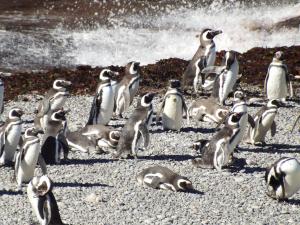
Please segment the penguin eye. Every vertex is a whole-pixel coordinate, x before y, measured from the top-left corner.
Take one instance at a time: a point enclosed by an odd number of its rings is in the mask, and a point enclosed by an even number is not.
[[[212,39],[213,37],[211,33],[209,31],[206,35],[207,40],[208,39]]]

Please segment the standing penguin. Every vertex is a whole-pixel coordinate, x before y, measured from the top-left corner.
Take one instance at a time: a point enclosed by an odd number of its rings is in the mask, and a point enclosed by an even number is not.
[[[11,165],[14,159],[14,157],[21,135],[22,126],[23,122],[21,118],[23,114],[22,110],[18,108],[14,108],[9,111],[8,119],[7,117],[7,119],[2,127],[0,127],[0,165]]]
[[[27,183],[33,178],[35,169],[38,162],[41,168],[42,168],[43,174],[47,173],[46,165],[40,153],[40,140],[37,134],[41,134],[45,133],[41,130],[40,130],[33,127],[26,129],[24,136],[23,144],[20,151],[18,152],[16,156],[15,169],[15,176],[18,186],[19,191],[22,187],[22,183],[26,182]]]
[[[120,158],[123,154],[125,158],[129,155],[137,157],[137,151],[141,142],[141,137],[143,137],[144,142],[144,146],[147,147],[149,143],[149,133],[147,124],[148,114],[151,107],[151,103],[155,94],[149,93],[143,96],[140,101],[141,101],[130,117],[127,121],[121,132],[121,135],[116,149],[116,153],[114,155],[115,158]]]
[[[37,110],[37,114],[35,119],[34,121],[35,127],[39,128],[41,127],[45,132],[45,126],[47,123],[47,121],[52,114],[52,112],[62,108],[63,107],[66,100],[69,95],[69,91],[68,90],[71,85],[71,82],[63,79],[56,79],[53,83],[53,87],[47,92],[44,98],[39,105]]]
[[[211,98],[203,97],[194,101],[189,108],[188,111],[189,116],[198,121],[203,121],[210,122],[219,123],[224,120],[229,113],[229,110],[223,106],[219,105],[215,98]]]
[[[89,118],[87,124],[88,125],[96,124],[100,124],[107,125],[111,118],[113,113],[114,101],[114,94],[113,89],[111,85],[111,78],[118,75],[118,73],[116,73],[108,69],[103,69],[105,70],[102,70],[99,77],[100,81],[99,85],[98,83],[96,94],[94,98],[90,112]]]
[[[200,71],[207,66],[213,66],[215,62],[216,57],[216,53],[215,44],[213,40],[214,37],[219,34],[223,31],[204,28],[201,33],[202,34],[195,36],[200,38],[200,45],[198,49],[192,59],[189,63],[184,73],[182,79],[183,87],[185,90],[187,86],[192,86],[193,84],[196,89],[197,84],[200,83],[204,84],[204,74],[200,74],[199,69]],[[199,81],[201,77],[201,82],[199,82]],[[200,68],[197,70],[198,66]]]
[[[278,105],[279,107],[279,102],[276,100],[270,100],[269,102],[258,111],[253,120],[254,122],[250,124],[247,134],[246,142],[252,144],[252,145],[265,144],[265,137],[268,131],[271,130],[271,136],[274,136],[276,132],[276,124],[274,120],[277,113]]]
[[[225,102],[228,96],[233,90],[233,88],[236,83],[238,76],[239,68],[239,64],[236,55],[237,54],[233,51],[227,51],[225,55],[224,62],[223,61],[224,66],[217,66],[207,67],[201,71],[203,72],[201,73],[214,73],[218,74],[214,82],[214,86],[212,96],[213,97],[217,98],[222,105],[225,105]]]
[[[187,178],[180,175],[165,167],[160,166],[156,166],[150,167],[145,169],[137,175],[136,179],[137,179],[138,183],[142,185],[144,184],[155,189],[159,189],[170,190],[175,192],[180,191],[184,191],[191,190],[193,189],[192,182],[188,179]]]
[[[41,225],[64,225],[61,219],[58,206],[55,198],[52,192],[53,185],[51,180],[45,175],[41,176],[35,176],[29,183],[27,189],[27,195],[31,204],[33,211]]]
[[[228,120],[228,124],[226,125],[219,131],[214,135],[210,141],[205,140],[200,142],[201,147],[200,151],[202,155],[201,159],[196,159],[191,162],[197,167],[204,168],[214,168],[220,171],[222,167],[228,165],[231,156],[238,143],[240,130],[239,124],[241,117],[244,113],[234,113],[229,116]]]
[[[275,199],[282,200],[286,200],[294,194],[300,189],[300,163],[296,158],[284,157],[277,161],[269,168],[267,170],[265,174],[265,180],[267,184],[267,195]]]
[[[60,109],[52,114],[46,125],[44,134],[43,136],[41,152],[42,155],[45,160],[46,164],[55,164],[60,163],[61,159],[61,155],[63,151],[64,159],[67,159],[67,157],[69,149],[66,138],[65,139],[66,120],[65,113],[66,115],[67,111]]]
[[[274,57],[270,65],[269,66],[267,74],[265,80],[265,89],[266,95],[268,100],[275,99],[281,100],[281,101],[285,102],[286,98],[288,95],[288,85],[290,89],[290,94],[291,98],[293,95],[293,91],[291,82],[289,78],[287,66],[283,63],[284,58],[283,56],[283,52],[281,51],[277,51],[279,52],[276,52]]]
[[[126,65],[125,70],[125,75],[120,82],[117,89],[116,106],[116,114],[121,117],[122,117],[122,113],[126,111],[132,102],[134,97],[138,90],[140,81],[140,63],[138,62],[131,62]]]
[[[170,87],[169,87],[167,92],[164,97],[163,102],[157,116],[158,117],[162,110],[162,118],[163,128],[166,129],[175,130],[179,130],[182,126],[183,111],[187,116],[188,121],[189,117],[186,104],[181,91],[180,88],[180,81],[178,80],[170,80]]]

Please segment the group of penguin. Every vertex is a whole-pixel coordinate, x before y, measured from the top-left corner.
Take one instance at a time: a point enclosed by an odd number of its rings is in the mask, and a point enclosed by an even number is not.
[[[247,102],[245,94],[240,90],[236,90],[239,77],[239,65],[236,52],[227,50],[221,66],[215,66],[216,52],[215,48],[214,37],[223,32],[218,30],[204,29],[199,36],[200,46],[184,72],[182,80],[170,80],[168,88],[155,119],[152,102],[157,93],[147,93],[140,98],[134,110],[126,121],[121,131],[107,126],[112,118],[123,118],[123,114],[127,112],[140,86],[141,76],[140,66],[138,62],[130,62],[125,67],[125,75],[121,78],[119,73],[108,69],[102,70],[99,76],[99,81],[90,111],[86,126],[75,131],[70,131],[67,124],[66,115],[70,111],[63,108],[69,94],[71,82],[64,79],[56,79],[51,89],[47,92],[37,108],[33,126],[26,129],[22,138],[22,116],[24,112],[18,108],[14,108],[9,111],[7,120],[0,125],[0,165],[14,165],[14,176],[20,191],[23,184],[27,184],[27,195],[40,224],[63,224],[60,217],[58,207],[52,191],[53,183],[47,175],[46,164],[57,164],[64,160],[68,160],[69,149],[75,149],[83,152],[110,153],[113,158],[119,158],[138,157],[138,150],[149,147],[150,139],[149,128],[153,121],[161,121],[164,130],[180,131],[185,115],[189,124],[191,119],[198,121],[205,121],[216,123],[218,128],[210,140],[198,140],[193,145],[199,155],[192,162],[193,166],[220,170],[234,163],[234,156],[235,150],[244,137],[247,143],[255,145],[264,145],[267,132],[271,130],[271,135],[275,135],[276,127],[274,119],[280,106],[285,104],[289,87],[291,96],[293,91],[287,68],[283,61],[283,52],[276,52],[267,72],[265,83],[265,88],[267,103],[252,118],[247,111]],[[266,172],[267,194],[273,198],[283,200],[293,195],[300,187],[300,165],[297,159],[285,157],[274,163]],[[156,165],[145,169],[136,176],[137,181],[150,187],[178,191],[193,190],[193,185],[189,179],[174,172],[168,168]],[[188,108],[183,95],[190,92],[195,93],[197,97]],[[0,106],[3,112],[3,97],[4,89],[2,81],[0,87]],[[232,107],[228,110],[228,96],[233,93]],[[39,177],[36,173],[37,163],[41,168],[43,175]],[[209,97],[201,96],[203,92],[211,93]]]

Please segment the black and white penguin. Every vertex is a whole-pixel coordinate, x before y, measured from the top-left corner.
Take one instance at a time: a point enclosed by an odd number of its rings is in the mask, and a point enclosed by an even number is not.
[[[170,80],[170,85],[167,92],[164,97],[161,107],[157,115],[157,117],[159,116],[162,111],[162,120],[163,128],[167,130],[179,130],[182,126],[183,113],[187,114],[187,118],[189,121],[189,117],[187,107],[182,93],[180,89],[180,81],[178,80]]]
[[[224,105],[226,100],[228,96],[233,90],[233,88],[236,83],[238,76],[239,68],[239,64],[237,59],[236,52],[232,51],[227,51],[224,58],[223,63],[224,65],[220,66],[216,66],[208,67],[202,70],[202,73],[214,73],[218,74],[214,82],[213,92],[212,93],[212,97],[214,97],[219,100],[220,103]]]
[[[296,158],[284,157],[277,161],[270,167],[267,170],[265,174],[265,179],[267,186],[267,195],[275,199],[282,200],[286,200],[294,194],[300,189],[300,163]]]
[[[45,175],[41,176],[35,176],[29,183],[27,189],[27,195],[31,204],[33,211],[37,218],[39,223],[42,225],[64,225],[61,219],[58,206],[55,198],[52,192],[53,186],[52,181]]]
[[[198,49],[192,59],[189,63],[183,75],[182,82],[184,90],[186,87],[194,85],[195,89],[196,87],[198,83],[204,84],[205,79],[204,74],[200,74],[201,70],[208,66],[213,66],[215,62],[216,56],[216,51],[215,44],[213,40],[215,36],[223,32],[222,31],[204,28],[201,33],[202,34],[195,36],[200,38],[200,45]]]
[[[254,145],[265,144],[265,137],[268,131],[270,130],[271,132],[271,136],[274,136],[276,132],[276,124],[274,120],[277,113],[279,102],[276,100],[270,100],[269,102],[258,111],[253,119],[253,121],[250,125],[248,129],[246,140],[247,143]]]
[[[265,89],[266,95],[268,100],[276,99],[285,102],[286,98],[288,95],[288,85],[290,89],[290,94],[291,98],[293,95],[293,91],[292,84],[289,78],[288,70],[286,65],[283,61],[284,59],[283,55],[284,55],[282,51],[277,51],[279,52],[276,52],[274,57],[270,65],[269,66],[267,74],[265,80]]]
[[[3,83],[2,79],[0,79],[0,113],[2,114],[4,110],[4,81]]]
[[[41,153],[43,157],[45,160],[46,164],[57,164],[61,162],[61,156],[63,152],[64,159],[67,159],[69,148],[67,141],[65,137],[66,123],[66,119],[65,114],[69,111],[66,111],[62,109],[60,109],[52,114],[45,127],[44,136],[43,134],[42,142]]]
[[[112,128],[99,124],[95,125],[88,125],[83,128],[78,130],[79,131],[72,132],[68,132],[66,136],[69,146],[76,149],[87,152],[93,151],[97,153],[106,152],[108,151],[105,149],[114,149],[116,148],[120,137],[120,131],[112,129]]]
[[[45,132],[45,124],[47,124],[47,121],[51,116],[53,112],[58,110],[62,108],[63,107],[66,100],[69,95],[69,89],[71,85],[71,82],[63,79],[56,79],[53,83],[53,85],[51,89],[46,93],[44,98],[39,105],[37,111],[36,117],[34,121],[35,127],[40,128],[40,127],[44,129]]]
[[[114,105],[114,101],[115,99],[113,89],[111,85],[111,78],[118,75],[119,74],[108,69],[103,69],[105,70],[102,70],[99,76],[100,82],[97,87],[97,89],[92,105],[90,112],[89,118],[87,124],[88,125],[96,124],[100,124],[107,125],[111,118],[113,114]]]
[[[148,112],[152,108],[151,103],[155,94],[153,93],[147,93],[141,98],[140,103],[134,111],[122,129],[114,157],[117,158],[124,156],[124,157],[128,157],[128,155],[132,156],[137,157],[137,151],[141,143],[142,137],[144,141],[144,147],[148,146],[150,141],[147,121],[149,116]]]
[[[20,191],[23,183],[28,183],[34,176],[34,172],[37,165],[38,162],[43,172],[43,175],[47,173],[46,165],[40,153],[41,148],[40,144],[40,140],[38,136],[38,134],[42,134],[44,133],[41,129],[37,129],[33,127],[26,129],[24,136],[23,144],[20,150],[17,154],[16,156],[15,169],[15,176],[18,186],[18,188]]]
[[[220,106],[215,98],[212,98],[202,97],[198,99],[192,102],[192,103],[188,110],[188,114],[194,119],[197,121],[201,121],[219,123],[224,120],[229,113],[229,110],[223,106]]]
[[[138,62],[131,62],[126,65],[125,70],[125,75],[122,79],[118,85],[117,89],[116,100],[116,114],[121,117],[122,117],[122,113],[126,111],[132,102],[134,97],[138,90],[140,81],[140,63]]]
[[[22,110],[18,108],[14,108],[9,111],[9,113],[8,117],[6,120],[3,126],[0,127],[0,166],[3,165],[10,165],[13,163],[15,154],[21,135],[22,126],[23,122],[21,118],[23,114],[24,114]]]
[[[170,190],[175,192],[180,191],[184,191],[191,190],[193,189],[192,182],[187,178],[176,173],[166,167],[158,166],[159,165],[151,167],[145,169],[137,175],[136,179],[137,179],[138,183],[142,185],[146,185],[155,189],[159,189]]]
[[[214,135],[210,141],[203,140],[200,142],[198,141],[196,145],[200,144],[201,149],[200,150],[201,154],[201,158],[193,160],[192,162],[196,167],[205,168],[210,168],[210,169],[214,168],[220,171],[222,167],[228,165],[230,161],[232,155],[238,143],[240,130],[239,123],[243,113],[234,113],[229,116],[227,121],[227,125],[226,125]]]

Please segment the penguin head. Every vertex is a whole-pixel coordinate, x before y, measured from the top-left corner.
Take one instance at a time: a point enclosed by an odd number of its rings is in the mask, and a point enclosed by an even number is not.
[[[205,43],[210,43],[212,42],[214,37],[217,35],[222,33],[222,31],[220,30],[215,30],[208,28],[206,28],[202,30],[201,34],[196,36],[196,37],[200,37],[200,43],[203,45],[207,44]]]
[[[280,181],[280,177],[277,177],[274,166],[273,166],[269,168],[268,168],[265,175],[265,180],[267,184],[267,190],[266,194],[270,197],[276,199],[281,199],[284,197],[284,193],[285,194]]]
[[[66,117],[64,116],[71,110],[67,110],[62,109],[58,110],[51,115],[51,120],[56,121],[66,121]]]
[[[72,84],[71,82],[64,79],[56,79],[53,83],[53,89],[54,89],[58,91],[60,91],[68,89],[71,85]]]
[[[281,51],[277,51],[274,55],[274,59],[278,61],[283,61],[284,59],[284,53]]]
[[[240,120],[244,113],[245,112],[233,112],[233,114],[232,112],[230,116],[229,116],[227,121],[228,125],[234,125],[238,124]]]
[[[140,105],[144,107],[148,107],[150,106],[153,99],[156,94],[157,93],[148,93],[146,94],[141,98],[140,103],[141,103]]]
[[[185,191],[186,190],[192,190],[193,188],[192,182],[188,179],[186,177],[180,176],[175,180],[175,183],[173,185],[176,187],[177,186],[179,190]]]
[[[204,139],[200,139],[202,140],[199,140],[193,143],[193,144],[192,148],[198,152],[198,153],[202,154],[202,153],[204,149],[204,147],[208,147],[209,143],[209,140]]]
[[[175,89],[180,88],[181,84],[182,83],[178,80],[173,79],[169,81],[170,87],[171,88],[177,88]]]
[[[234,94],[234,100],[233,101],[235,102],[240,100],[244,100],[245,98],[245,96],[243,92],[241,91],[236,91]]]
[[[40,129],[38,129],[34,127],[29,127],[31,128],[27,128],[25,132],[25,138],[34,137],[35,137],[39,134],[44,134],[44,131]]]
[[[275,99],[272,99],[268,101],[267,106],[267,107],[272,108],[276,107],[277,109],[280,105],[280,101]]]
[[[47,175],[42,175],[44,176],[37,176],[33,177],[28,186],[28,188],[31,188],[35,195],[38,196],[45,196],[48,192],[52,190],[52,182]]]
[[[111,131],[109,132],[109,136],[110,142],[111,142],[113,146],[117,146],[118,142],[120,138],[120,131]]]
[[[21,117],[24,113],[21,109],[17,108],[14,108],[10,110],[9,115],[9,119],[14,119],[21,118]]]
[[[117,72],[112,71],[109,69],[105,69],[103,70],[102,70],[99,76],[99,79],[103,81],[105,80],[114,79],[120,74]]]
[[[134,62],[130,62],[126,65],[125,69],[127,73],[128,72],[130,75],[134,75],[138,73],[139,73],[140,67],[140,62],[138,62],[132,61]]]
[[[236,52],[234,51],[227,51],[225,54],[224,61],[224,65],[225,63],[226,70],[229,70],[234,62],[236,58]]]

